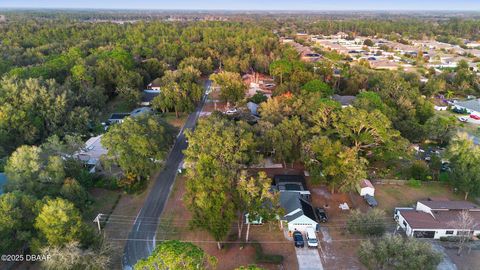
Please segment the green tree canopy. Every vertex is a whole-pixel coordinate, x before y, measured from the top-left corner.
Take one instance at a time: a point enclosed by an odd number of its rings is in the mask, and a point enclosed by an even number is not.
[[[320,80],[313,80],[306,83],[306,84],[302,86],[302,90],[309,92],[319,92],[321,93],[323,97],[328,97],[332,95],[334,93],[332,88],[327,84],[324,82]]]
[[[465,193],[465,198],[466,200],[471,193],[473,196],[480,194],[480,166],[478,166],[480,159],[480,148],[474,144],[472,139],[465,133],[461,133],[454,137],[447,151],[449,157],[451,169],[450,176],[453,185],[461,191]]]
[[[135,270],[201,270],[214,269],[216,262],[216,258],[207,254],[200,248],[189,242],[181,242],[177,240],[168,240],[170,241],[165,241],[159,244],[148,258],[140,260],[134,267]]]
[[[247,177],[243,174],[237,184],[237,191],[241,202],[240,207],[242,216],[247,212],[249,221],[246,236],[246,240],[248,243],[250,224],[253,222],[261,220],[264,224],[272,221],[276,218],[280,208],[279,201],[279,194],[271,191],[271,186],[272,182],[265,172],[259,172],[257,177]]]
[[[410,238],[403,238],[399,236],[389,236],[377,241],[369,240],[362,242],[358,253],[360,261],[369,269],[393,269],[397,270],[420,269],[432,270],[437,268],[437,266],[441,261],[441,255],[433,250],[429,243]]]
[[[135,117],[127,117],[123,123],[111,126],[102,138],[102,143],[108,150],[107,157],[117,163],[126,174],[131,173],[136,177],[137,181],[129,186],[129,188],[150,176],[151,171],[165,158],[169,148],[174,139],[173,130],[169,125],[155,116],[149,115],[142,115]]]
[[[81,215],[78,209],[70,202],[60,198],[55,199],[47,199],[45,203],[41,206],[39,214],[35,220],[34,226],[38,231],[41,241],[45,240],[48,245],[53,246],[62,246],[73,241],[82,241],[85,235],[86,228],[82,221]]]
[[[363,213],[357,209],[351,212],[347,221],[347,229],[350,233],[354,233],[363,235],[374,236],[382,236],[385,232],[386,228],[386,224],[385,220],[386,218],[386,214],[383,210],[375,208],[371,210],[366,213]]]
[[[41,148],[36,146],[21,146],[10,156],[5,167],[5,171],[9,181],[6,186],[6,190],[9,191],[17,190],[40,197],[50,194],[56,194],[60,188],[65,177],[64,162],[62,158],[58,156],[43,156]]]
[[[210,77],[214,84],[220,88],[220,95],[221,99],[227,102],[237,103],[238,101],[242,100],[245,96],[246,85],[243,82],[241,77],[238,73],[225,71],[217,74],[212,74]]]
[[[21,248],[29,244],[34,235],[33,230],[33,222],[35,215],[34,211],[35,203],[35,199],[31,196],[15,191],[16,192],[7,193],[0,195],[0,236],[2,240],[2,244],[0,246],[0,252],[3,254],[12,254],[16,252]]]
[[[337,140],[333,141],[325,136],[316,136],[311,139],[306,141],[303,145],[304,153],[304,162],[314,181],[325,181],[331,189],[333,193],[336,187],[342,192],[355,191],[360,183],[360,181],[366,177],[366,169],[367,161],[363,158],[358,156],[358,150],[354,148],[350,148],[343,146],[341,142]]]

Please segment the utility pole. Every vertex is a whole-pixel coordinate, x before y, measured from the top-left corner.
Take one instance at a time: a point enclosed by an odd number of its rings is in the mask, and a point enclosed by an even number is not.
[[[100,219],[102,215],[100,212],[93,221],[94,222],[96,222],[97,223],[99,232],[101,232],[101,230]]]

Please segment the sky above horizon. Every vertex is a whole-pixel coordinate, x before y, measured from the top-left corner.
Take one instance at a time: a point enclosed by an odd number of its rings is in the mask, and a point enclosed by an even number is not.
[[[81,1],[77,0],[0,0],[0,8],[78,8],[101,9],[182,9],[193,10],[197,9],[204,10],[312,10],[408,10],[451,10],[480,11],[480,0],[411,0],[395,1],[373,0],[344,0],[340,1],[330,0],[248,0],[239,1],[209,0],[198,1],[192,0],[178,0],[174,1],[156,0],[85,0]]]

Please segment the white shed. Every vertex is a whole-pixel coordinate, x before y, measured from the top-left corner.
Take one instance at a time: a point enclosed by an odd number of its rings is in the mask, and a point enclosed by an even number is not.
[[[375,192],[375,188],[374,187],[370,181],[366,179],[363,179],[360,183],[360,185],[359,192],[361,196],[369,195],[373,197]]]

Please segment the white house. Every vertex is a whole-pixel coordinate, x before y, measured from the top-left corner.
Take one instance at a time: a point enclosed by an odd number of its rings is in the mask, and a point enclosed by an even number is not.
[[[375,188],[374,187],[370,181],[366,179],[363,179],[360,183],[358,191],[359,191],[359,193],[362,197],[366,195],[369,195],[373,197],[375,192]]]
[[[285,215],[281,218],[282,222],[287,223],[288,229],[290,231],[299,230],[297,231],[305,232],[307,228],[311,228],[316,229],[317,225],[314,209],[310,203],[304,198],[300,192],[294,191],[284,191],[280,193],[280,202],[281,206],[285,209]]]
[[[317,224],[314,209],[310,202],[310,193],[306,188],[304,176],[300,175],[276,175],[274,178],[274,184],[273,188],[279,191],[280,206],[285,210],[285,215],[279,218],[283,226],[286,225],[288,230],[291,231],[297,230],[303,232],[308,228],[317,229]],[[253,224],[262,224],[262,219],[249,221],[248,214],[246,214],[246,224],[250,223]]]
[[[311,228],[316,229],[317,225],[314,209],[310,202],[310,193],[307,189],[304,176],[302,175],[277,175],[273,178],[276,187],[280,192],[280,205],[285,211],[285,215],[280,218],[282,223],[287,225],[288,230],[291,231],[297,230],[303,232],[305,232],[307,228]]]
[[[160,91],[161,90],[160,79],[156,79],[154,80],[146,86],[149,88],[147,89],[156,90]]]
[[[101,145],[101,139],[103,135],[98,135],[100,136],[92,137],[86,141],[84,148],[79,151],[72,156],[83,161],[88,167],[90,172],[92,173],[96,172],[100,164],[100,160],[101,156],[107,154],[108,150]]]
[[[418,201],[415,208],[395,208],[394,217],[398,224],[398,226],[404,230],[407,236],[418,238],[428,238],[439,239],[442,237],[464,235],[480,235],[480,207],[473,203],[466,201]],[[475,221],[473,226],[467,230],[460,228],[456,225],[459,215],[462,211],[467,211]]]

